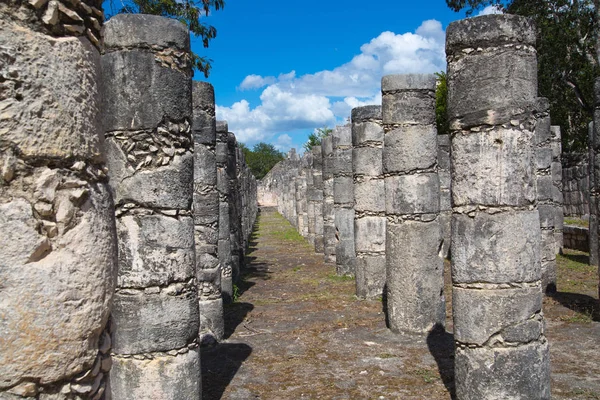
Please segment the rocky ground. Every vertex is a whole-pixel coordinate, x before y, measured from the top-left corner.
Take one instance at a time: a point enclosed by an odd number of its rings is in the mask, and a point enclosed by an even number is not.
[[[247,257],[247,267],[238,288],[237,301],[225,309],[227,341],[202,351],[203,400],[228,399],[450,399],[453,388],[453,343],[450,300],[448,306],[447,331],[422,338],[393,334],[386,329],[382,300],[364,301],[354,297],[354,280],[335,275],[335,265],[323,263],[323,256],[314,253],[311,248],[287,221],[272,208],[262,208]],[[600,316],[597,293],[597,268],[588,266],[586,253],[570,252],[559,258],[559,294],[545,299],[544,310],[547,321],[547,335],[551,343],[553,399],[600,399]],[[447,270],[446,298],[451,300],[449,275]]]

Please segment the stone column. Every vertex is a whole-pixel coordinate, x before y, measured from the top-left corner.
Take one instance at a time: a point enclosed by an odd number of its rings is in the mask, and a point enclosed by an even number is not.
[[[219,264],[218,253],[219,194],[217,190],[217,174],[215,153],[216,137],[215,104],[214,89],[210,83],[193,81],[193,117],[192,128],[194,144],[194,178],[193,211],[195,237],[196,271],[198,283],[199,309],[200,320],[199,337],[201,343],[222,340],[224,335],[223,302],[221,291],[221,269]]]
[[[438,168],[438,174],[440,185],[440,212],[439,217],[443,240],[442,249],[442,255],[444,259],[450,257],[451,231],[451,218],[452,214],[451,193],[451,177],[450,154],[450,134],[440,134],[437,136],[438,146],[437,158]]]
[[[336,271],[338,275],[355,275],[356,257],[354,238],[354,197],[352,163],[352,130],[350,125],[336,126],[332,132],[333,150],[334,201],[334,221],[337,241],[336,246]]]
[[[563,199],[562,163],[562,142],[560,126],[551,126],[551,142],[553,158],[552,161],[552,178],[554,187],[553,190],[553,199],[555,210],[554,232],[556,244],[556,250],[557,254],[562,254],[563,244],[563,228],[564,222]],[[599,175],[594,174],[594,177]]]
[[[297,214],[297,230],[303,237],[307,238],[307,225],[306,202],[306,173],[304,165],[305,157],[301,157],[299,168],[299,173],[296,181],[295,194]]]
[[[594,123],[590,122],[588,126],[588,176],[589,186],[588,190],[589,196],[588,202],[589,206],[589,227],[588,231],[589,247],[589,265],[598,266],[599,248],[598,237],[597,198],[598,191],[595,185],[594,168],[595,161],[594,142]],[[554,190],[559,190],[555,186]],[[555,248],[558,247],[555,242]]]
[[[236,151],[237,143],[236,137],[233,133],[229,132],[227,145],[228,151],[227,172],[229,188],[229,216],[230,222],[229,226],[230,230],[231,259],[232,275],[233,283],[239,279],[241,263],[240,246],[241,241],[240,228],[240,223],[239,190],[237,176],[237,155]]]
[[[455,367],[456,394],[458,399],[550,399],[549,349],[544,333],[540,255],[540,223],[536,200],[534,139],[537,105],[537,69],[534,25],[530,20],[514,15],[489,15],[453,22],[447,29],[446,51],[448,56],[448,110],[452,135],[452,185],[453,207],[452,236],[452,264],[454,337],[456,342]]]
[[[105,93],[104,112],[110,181],[116,206],[117,230],[119,245],[119,273],[113,313],[113,366],[110,376],[112,399],[162,399],[201,398],[200,362],[197,342],[199,322],[194,240],[194,223],[191,210],[193,191],[193,142],[190,125],[192,115],[191,70],[189,50],[189,32],[179,21],[156,16],[127,14],[113,17],[105,26],[104,35],[105,53],[102,58]]]
[[[332,136],[328,135],[322,139],[322,144],[321,144],[323,164],[322,170],[323,182],[323,220],[324,260],[328,263],[335,263],[336,257],[335,253],[336,249],[336,245],[334,215],[335,217],[334,208],[333,177],[333,145]]]
[[[397,332],[425,333],[445,324],[445,304],[443,278],[443,260],[440,254],[442,242],[439,214],[440,204],[440,188],[437,170],[437,131],[435,123],[435,90],[436,80],[434,74],[416,75],[385,75],[382,80],[382,113],[385,132],[383,155],[383,168],[385,175],[385,197],[387,221],[386,236],[387,308],[390,329]]]
[[[233,292],[232,251],[230,236],[230,213],[229,209],[230,193],[229,181],[227,172],[228,154],[228,126],[226,121],[216,121],[216,154],[217,176],[217,188],[219,195],[218,248],[218,255],[221,271],[221,289],[224,302],[228,303],[232,301]]]
[[[386,280],[385,243],[386,227],[385,204],[385,190],[382,159],[384,135],[382,124],[381,106],[366,106],[353,109],[351,114],[352,126],[352,158],[353,166],[355,215],[354,224],[354,234],[356,257],[356,295],[361,298],[375,298],[383,295]]]
[[[32,397],[64,399],[101,397],[106,387],[106,378],[110,365],[110,339],[107,328],[116,280],[117,266],[117,245],[113,204],[107,184],[104,141],[101,119],[99,32],[103,19],[100,1],[85,0],[75,3],[13,1],[0,3],[0,101],[2,112],[0,118],[0,276],[0,399]]]
[[[311,198],[314,204],[314,222],[315,226],[314,231],[315,237],[314,242],[315,252],[323,254],[324,252],[324,241],[323,237],[324,233],[323,206],[323,178],[322,169],[323,165],[322,150],[322,146],[315,146],[311,149],[312,153],[313,167],[312,173],[313,181],[313,190]]]
[[[307,170],[306,177],[306,188],[307,210],[307,238],[309,243],[314,247],[315,245],[315,229],[316,225],[315,220],[315,202],[314,200],[315,194],[313,174],[313,156],[312,151],[308,151],[305,153]]]
[[[594,91],[595,98],[594,119],[593,145],[594,161],[593,167],[594,171],[593,175],[595,182],[593,186],[596,199],[596,216],[600,215],[600,210],[597,208],[600,207],[600,197],[599,193],[600,187],[600,156],[597,155],[600,153],[600,78],[597,78],[595,82]],[[597,229],[600,230],[600,221],[597,221]],[[558,130],[558,135],[560,138],[560,130]],[[600,231],[596,234],[600,237]],[[561,238],[561,249],[562,247],[562,236]],[[600,293],[600,283],[599,285],[599,295]],[[600,254],[597,258],[600,259]],[[558,217],[558,211],[557,213],[557,219]]]
[[[539,98],[540,108],[536,114],[536,120],[534,142],[536,177],[536,188],[538,208],[540,217],[541,239],[540,251],[542,279],[542,290],[546,293],[552,293],[556,292],[556,246],[554,234],[555,212],[555,207],[553,199],[553,195],[554,189],[552,171],[552,151],[549,107],[548,100],[544,98]]]

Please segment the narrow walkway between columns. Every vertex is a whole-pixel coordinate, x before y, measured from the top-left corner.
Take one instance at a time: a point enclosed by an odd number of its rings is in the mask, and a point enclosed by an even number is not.
[[[308,242],[273,208],[262,207],[251,240],[242,281],[238,283],[237,301],[225,308],[226,340],[215,347],[202,349],[203,400],[232,399],[450,399],[453,385],[453,336],[449,333],[441,333],[422,338],[394,334],[386,328],[382,300],[366,301],[355,298],[355,281],[335,275],[335,265],[323,263],[323,254],[316,254]],[[600,350],[600,319],[595,311],[585,320],[587,310],[574,310],[564,293],[563,297],[545,298],[544,307],[552,350],[552,386],[554,399],[598,399],[600,395],[600,364],[596,360]],[[447,329],[452,332],[449,267],[446,262]],[[581,271],[561,278],[559,269],[559,279],[585,279]],[[566,263],[583,256],[568,255],[562,259]],[[582,263],[565,268],[581,268]]]

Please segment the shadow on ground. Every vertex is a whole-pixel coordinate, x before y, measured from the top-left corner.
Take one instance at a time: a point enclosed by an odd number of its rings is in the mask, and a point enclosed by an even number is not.
[[[217,400],[221,399],[225,390],[245,360],[249,357],[252,352],[252,348],[246,344],[240,343],[222,343],[214,347],[201,349],[202,385],[202,396],[203,400]]]
[[[452,399],[456,399],[455,386],[455,373],[454,356],[455,346],[453,334],[446,331],[444,327],[438,326],[427,335],[427,344],[429,351],[435,359],[442,382],[450,394]]]
[[[585,294],[565,292],[555,292],[551,297],[565,307],[580,314],[584,318],[591,318],[593,321],[600,322],[600,304],[598,299]]]

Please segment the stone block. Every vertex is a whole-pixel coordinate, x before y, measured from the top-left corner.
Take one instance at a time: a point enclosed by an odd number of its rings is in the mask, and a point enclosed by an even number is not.
[[[356,175],[377,176],[382,175],[383,171],[382,158],[382,148],[364,147],[361,148],[355,148],[352,150],[353,170],[354,174]]]
[[[385,184],[384,179],[370,179],[354,183],[354,190],[355,210],[361,212],[367,211],[374,212],[385,212]]]
[[[440,194],[438,175],[434,173],[425,173],[421,174],[385,177],[385,192],[386,212],[389,214],[395,214],[399,215],[410,214],[438,213],[440,208],[439,194]]]
[[[483,282],[493,283],[532,282],[541,279],[540,262],[540,240],[539,215],[537,210],[533,211],[524,211],[504,212],[492,215],[482,212],[478,212],[472,217],[462,214],[454,213],[452,219],[452,240],[451,251],[453,264],[452,279],[455,284]]]
[[[435,98],[434,87],[428,90],[418,91],[406,91],[394,93],[386,93],[382,86],[383,95],[382,106],[383,124],[388,124],[435,125]],[[384,75],[383,79],[387,78]]]
[[[334,176],[345,175],[352,176],[353,172],[352,153],[352,149],[348,148],[349,149],[338,149],[334,150],[333,168],[333,172]]]
[[[439,254],[442,239],[440,226],[438,221],[427,222],[409,221],[399,224],[393,224],[388,221],[387,225],[386,248],[388,317],[390,329],[396,332],[426,333],[436,326],[445,324],[445,305],[443,275],[443,261]]]
[[[493,336],[498,334],[502,335],[504,330],[527,321],[535,314],[541,312],[542,300],[541,286],[532,287],[488,290],[483,289],[467,289],[455,286],[452,290],[454,330],[455,340],[462,343],[474,344],[481,346],[487,343]],[[538,339],[539,331],[537,336],[521,338],[523,343]]]
[[[553,228],[555,221],[554,222],[555,216],[555,206],[552,204],[538,204],[538,210],[540,218],[540,228]]]
[[[189,30],[180,21],[153,15],[141,14],[117,14],[111,18],[105,24],[103,32],[104,46],[107,51],[112,50],[125,48],[127,49],[136,47],[148,49],[154,46],[162,48],[170,48],[179,50],[188,51],[190,45]]]
[[[207,185],[217,185],[217,175],[216,160],[214,152],[204,146],[195,146],[194,151],[194,183],[201,183]]]
[[[227,163],[228,151],[227,147],[227,143],[223,142],[217,142],[216,145],[215,155],[216,157],[216,163],[221,165],[225,165]]]
[[[534,202],[536,197],[533,155],[533,147],[529,145],[532,136],[531,132],[513,128],[498,128],[492,131],[482,132],[470,132],[457,135],[452,139],[453,170],[452,191],[454,207],[473,204],[484,204],[490,206],[527,206]]]
[[[541,169],[550,169],[552,164],[552,149],[549,147],[535,147],[535,155],[536,169],[540,170]]]
[[[540,148],[546,148],[552,150],[549,142],[550,142],[552,138],[551,129],[550,131],[551,123],[550,115],[546,115],[546,116],[538,118],[536,122],[534,139],[533,143],[535,147],[544,146]],[[540,99],[544,105],[542,111],[548,111],[549,104],[547,98],[540,98]]]
[[[185,347],[197,337],[199,320],[197,293],[195,289],[189,288],[185,291],[178,294],[179,285],[183,291],[184,284],[173,284],[169,287],[161,289],[160,293],[141,291],[137,294],[126,294],[116,293],[112,314],[112,322],[114,326],[114,332],[112,336],[113,351],[118,354],[137,354],[149,352],[168,351]],[[166,293],[170,288],[174,293]]]
[[[150,208],[177,209],[190,209],[193,187],[193,154],[188,151],[181,155],[175,155],[168,165],[157,167],[144,167],[137,171],[129,163],[121,147],[111,138],[106,141],[107,147],[107,166],[110,172],[110,185],[115,203],[120,206],[129,202]]]
[[[352,176],[347,177],[345,176],[341,176],[337,177],[334,177],[334,204],[347,204],[352,205],[354,202],[354,185]]]
[[[342,147],[348,147],[348,148],[352,146],[352,133],[350,125],[340,125],[342,126],[337,126],[333,129],[332,136],[333,146],[334,152]]]
[[[183,399],[194,400],[200,400],[202,388],[199,351],[196,347],[185,353],[173,356],[169,355],[156,355],[152,358],[141,360],[133,358],[125,358],[117,357],[113,358],[113,363],[110,375],[110,385],[113,399],[126,400],[137,400],[141,399],[154,400],[179,400]]]
[[[199,340],[201,343],[206,341],[210,337],[217,341],[221,341],[224,337],[223,298],[217,298],[219,299],[205,300],[201,300],[199,303],[199,313],[200,317]]]
[[[355,219],[354,224],[354,230],[355,246],[356,252],[385,252],[386,222],[386,217],[365,216],[365,217]]]
[[[367,143],[382,143],[384,139],[384,130],[382,126],[380,120],[380,123],[372,122],[353,122],[352,127],[352,140],[353,146],[361,145]]]
[[[351,114],[351,119],[352,123],[368,120],[381,120],[382,118],[381,110],[381,106],[377,105],[368,105],[366,106],[356,107],[352,109]]]
[[[33,213],[34,205],[12,190],[13,185],[3,186],[3,194],[9,197],[14,195],[10,202],[0,201],[0,224],[4,233],[0,235],[0,279],[2,286],[0,293],[1,312],[0,329],[2,336],[0,343],[0,388],[6,388],[25,380],[34,380],[41,384],[50,384],[81,373],[92,365],[97,355],[100,336],[109,318],[117,274],[117,253],[114,211],[108,189],[105,185],[82,183],[87,195],[81,204],[75,198],[82,188],[63,188],[45,183],[52,177],[60,181],[78,181],[75,176],[66,175],[64,169],[53,170],[44,167],[30,169],[31,192],[43,192],[55,199],[56,209],[67,210],[53,217],[65,222],[66,229],[59,229],[55,236],[50,238],[40,229],[41,221]]]
[[[460,348],[456,350],[455,361],[456,398],[468,400],[493,399],[518,399],[547,400],[551,399],[550,390],[550,370],[549,347],[547,342],[534,342],[517,347],[495,348]]]
[[[195,224],[210,225],[216,224],[219,220],[219,201],[218,194],[213,187],[213,189],[205,190],[199,193],[194,193],[193,205],[194,219]]]
[[[135,50],[107,53],[102,56],[103,108],[103,122],[106,131],[142,129],[152,129],[156,127],[165,119],[176,121],[181,121],[191,116],[191,88],[190,79],[187,73],[175,69],[163,67],[160,63],[156,62],[154,54],[146,51]]]
[[[553,191],[554,185],[553,187],[552,177],[548,175],[544,175],[540,176],[537,176],[536,180],[537,198],[538,201],[552,201],[553,195]]]
[[[118,287],[143,288],[151,286],[165,286],[172,282],[190,280],[195,274],[194,231],[194,224],[191,217],[182,217],[176,218],[155,214],[153,215],[124,215],[117,219],[117,234],[119,245],[119,268]]]
[[[371,299],[375,299],[383,295],[383,293],[386,281],[386,263],[385,254],[377,255],[366,255],[358,254],[356,260],[356,270],[355,274],[356,284],[356,295],[360,298]]]
[[[395,128],[385,134],[385,143],[383,151],[383,167],[385,173],[407,173],[414,170],[431,168],[435,166],[436,162],[437,148],[437,131],[434,125],[418,125],[414,126],[403,126]]]
[[[0,50],[0,59],[5,60],[0,66],[0,76],[7,81],[3,83],[2,104],[2,126],[0,135],[7,148],[12,147],[25,158],[41,157],[51,159],[66,159],[103,161],[103,137],[100,118],[100,57],[98,52],[87,40],[73,37],[54,38],[43,33],[25,29],[5,17],[0,27],[0,41],[4,45]]]

